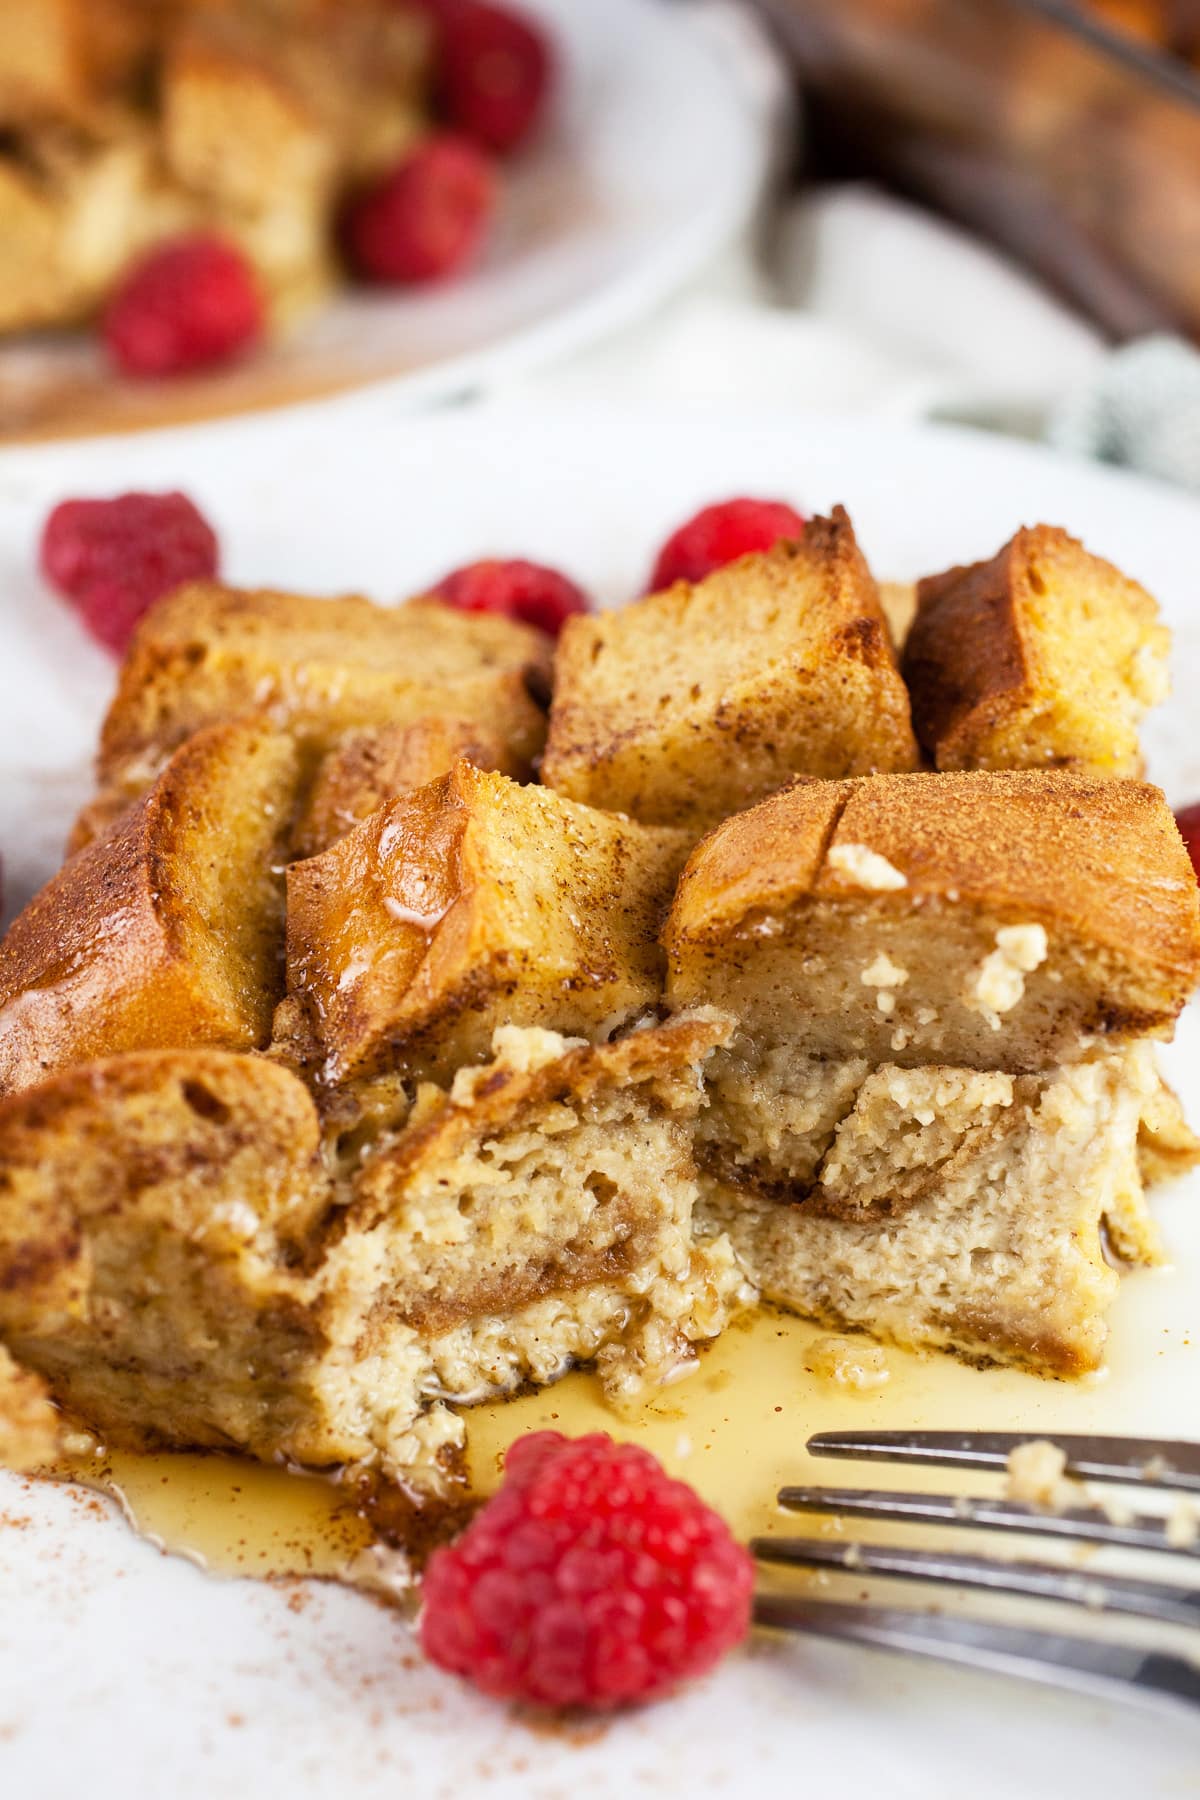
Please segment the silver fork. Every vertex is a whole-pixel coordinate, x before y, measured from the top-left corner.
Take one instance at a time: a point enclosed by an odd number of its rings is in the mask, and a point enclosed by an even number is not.
[[[1200,1657],[1200,1541],[1173,1541],[1163,1516],[1143,1513],[1115,1518],[1098,1506],[1051,1513],[1017,1501],[951,1495],[810,1486],[781,1488],[778,1503],[788,1510],[862,1519],[992,1530],[1169,1554],[1183,1579],[1171,1582],[1095,1573],[1052,1564],[923,1549],[802,1537],[759,1537],[750,1548],[760,1562],[917,1581],[1050,1601],[1192,1628]],[[754,1617],[760,1626],[836,1639],[1019,1677],[1096,1696],[1200,1709],[1200,1665],[1189,1657],[1100,1639],[1065,1635],[983,1620],[772,1593],[757,1596]],[[1002,1472],[1012,1449],[1037,1434],[1063,1449],[1070,1477],[1200,1496],[1200,1443],[1048,1433],[863,1432],[818,1434],[807,1442],[812,1455]]]

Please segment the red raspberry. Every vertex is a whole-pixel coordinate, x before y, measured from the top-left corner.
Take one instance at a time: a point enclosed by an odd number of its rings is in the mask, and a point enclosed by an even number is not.
[[[1194,803],[1176,813],[1176,822],[1198,878],[1200,878],[1200,803]]]
[[[440,104],[451,125],[487,148],[501,154],[513,151],[530,137],[542,114],[553,76],[553,54],[547,37],[534,22],[521,13],[480,0],[435,0],[434,8],[438,45]]]
[[[374,282],[393,284],[431,281],[458,271],[476,255],[494,209],[496,189],[492,165],[479,149],[465,138],[442,134],[428,139],[390,172],[353,197],[343,216],[342,234],[347,256],[359,274]]]
[[[805,527],[805,518],[785,502],[737,498],[703,508],[667,538],[655,561],[648,592],[658,592],[677,581],[698,582],[714,570],[749,553],[767,550],[783,538],[799,538]]]
[[[263,301],[252,267],[237,247],[213,235],[196,235],[161,246],[133,268],[110,300],[102,321],[103,340],[120,371],[133,376],[163,376],[228,361],[262,336],[265,319]]]
[[[449,573],[428,592],[462,611],[497,613],[528,623],[557,638],[569,616],[591,610],[587,596],[568,578],[551,568],[520,559],[502,560],[483,559]]]
[[[214,578],[218,564],[218,544],[214,532],[190,500],[179,492],[158,495],[133,492],[110,500],[68,499],[54,508],[45,523],[40,548],[41,568],[48,581],[73,602],[94,636],[119,654],[124,652],[139,618],[161,597],[188,580]]]
[[[754,1567],[721,1518],[685,1484],[670,1479],[651,1453],[597,1433],[571,1441],[554,1431],[540,1431],[518,1441],[507,1453],[505,1482],[454,1544],[433,1554],[425,1574],[421,1637],[427,1656],[496,1697],[551,1707],[602,1709],[658,1698],[710,1669],[747,1634]]]

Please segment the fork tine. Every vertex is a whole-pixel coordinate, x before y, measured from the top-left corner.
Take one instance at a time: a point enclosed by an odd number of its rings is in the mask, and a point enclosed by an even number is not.
[[[1166,1584],[1126,1577],[1098,1575],[1051,1565],[865,1543],[843,1544],[824,1539],[759,1537],[750,1542],[751,1553],[763,1562],[810,1568],[828,1568],[852,1574],[932,1582],[1053,1601],[1191,1627],[1200,1626],[1200,1589],[1184,1590]]]
[[[1105,1482],[1139,1483],[1173,1490],[1200,1493],[1200,1442],[1055,1433],[988,1433],[928,1431],[824,1432],[809,1438],[807,1448],[812,1455],[1002,1471],[1012,1450],[1036,1435],[1062,1448],[1068,1459],[1068,1472],[1081,1478]]]
[[[830,1638],[1014,1676],[1099,1697],[1141,1701],[1145,1704],[1200,1706],[1200,1670],[1182,1658],[1128,1646],[951,1617],[933,1617],[900,1609],[865,1607],[852,1602],[811,1601],[784,1595],[761,1595],[755,1600],[754,1622],[766,1628]]]
[[[1118,1525],[1097,1508],[1070,1509],[1059,1513],[1045,1512],[1019,1502],[939,1494],[810,1487],[785,1487],[778,1492],[778,1503],[787,1510],[833,1514],[904,1523],[932,1523],[971,1529],[1001,1529],[1020,1533],[1147,1550],[1200,1559],[1200,1544],[1171,1543],[1165,1518],[1142,1514]]]

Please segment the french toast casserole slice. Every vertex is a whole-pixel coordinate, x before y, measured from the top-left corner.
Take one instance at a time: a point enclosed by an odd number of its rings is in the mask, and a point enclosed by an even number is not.
[[[67,1071],[0,1102],[0,1330],[20,1363],[49,1379],[57,1396],[118,1444],[206,1445],[317,1466],[367,1462],[408,1487],[437,1493],[450,1481],[463,1424],[447,1407],[553,1379],[576,1361],[595,1361],[612,1393],[623,1396],[669,1376],[724,1324],[745,1283],[724,1240],[700,1244],[690,1230],[696,1192],[688,1119],[699,1102],[699,1069],[723,1022],[698,1018],[633,1033],[620,1044],[588,1047],[539,1030],[502,1029],[493,1061],[461,1074],[449,1092],[430,1087],[368,1147],[336,1152],[305,1084],[270,1058],[214,1050],[140,1051]]]
[[[420,601],[389,611],[364,602],[192,586],[163,601],[138,630],[101,736],[97,797],[77,823],[74,852],[0,947],[0,1337],[22,1368],[5,1373],[10,1441],[28,1461],[47,1390],[118,1442],[218,1445],[319,1466],[361,1462],[417,1494],[447,1491],[464,1437],[460,1406],[591,1361],[617,1398],[667,1378],[757,1293],[823,1322],[1064,1376],[1098,1365],[1119,1265],[1159,1255],[1143,1187],[1192,1163],[1198,1147],[1153,1059],[1200,975],[1200,907],[1191,867],[1161,793],[1129,776],[1133,752],[1099,756],[1073,702],[1055,716],[1055,767],[992,769],[998,736],[952,772],[924,772],[879,595],[844,513],[800,540],[598,619],[571,621],[558,651],[533,629]],[[937,637],[924,588],[908,642]],[[1072,581],[1085,553],[1050,536]]]
[[[730,1233],[747,1272],[764,1293],[809,1315],[913,1344],[935,1344],[1069,1374],[1097,1366],[1104,1341],[1103,1314],[1117,1286],[1104,1245],[1129,1262],[1157,1259],[1157,1235],[1144,1207],[1143,1176],[1159,1172],[1162,1136],[1194,1155],[1174,1098],[1159,1079],[1148,1040],[1167,1035],[1200,974],[1200,910],[1189,860],[1161,793],[1143,784],[1071,773],[979,772],[795,785],[714,830],[690,857],[666,929],[669,999],[678,1006],[713,1003],[738,1021],[734,1035],[711,1059],[696,1140],[710,1220]]]

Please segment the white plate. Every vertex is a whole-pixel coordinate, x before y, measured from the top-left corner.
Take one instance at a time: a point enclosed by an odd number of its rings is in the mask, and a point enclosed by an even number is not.
[[[282,1592],[248,1582],[219,1582],[134,1540],[116,1517],[58,1491],[0,1477],[0,1513],[28,1521],[20,1531],[0,1523],[0,1792],[57,1799],[84,1783],[95,1800],[171,1792],[182,1800],[216,1794],[518,1796],[826,1792],[932,1800],[1058,1800],[1065,1794],[1179,1799],[1196,1792],[1200,1726],[820,1645],[759,1645],[680,1700],[623,1720],[591,1742],[540,1736],[418,1663],[404,1624],[354,1593],[319,1587],[299,1613]],[[1152,769],[1175,802],[1200,795],[1193,698],[1200,672],[1200,615],[1193,590],[1200,512],[1192,501],[1140,481],[971,434],[800,417],[785,427],[732,418],[705,426],[626,414],[568,418],[492,412],[332,438],[315,420],[283,431],[277,422],[0,457],[0,755],[6,768],[0,835],[13,884],[22,889],[44,874],[83,781],[82,766],[112,676],[32,573],[32,546],[47,505],[65,493],[181,484],[220,526],[232,579],[320,590],[357,587],[387,599],[473,554],[524,553],[563,564],[612,602],[639,590],[656,542],[697,503],[737,491],[785,496],[812,507],[847,502],[875,568],[901,578],[990,551],[1021,521],[1060,521],[1153,587],[1176,634],[1175,699],[1152,729]],[[1177,1265],[1171,1274],[1131,1276],[1114,1311],[1113,1376],[1103,1385],[1025,1384],[1038,1395],[1022,1418],[997,1416],[987,1375],[966,1376],[980,1409],[961,1424],[1070,1425],[1200,1436],[1200,1233],[1194,1181],[1166,1193],[1158,1206]],[[1195,1117],[1200,1116],[1200,1037],[1188,1016],[1167,1062]]]
[[[653,308],[735,235],[759,196],[766,153],[766,125],[743,75],[686,13],[653,0],[521,0],[543,22],[556,45],[562,75],[550,123],[533,147],[507,166],[499,220],[481,264],[464,277],[414,294],[345,291],[284,341],[229,368],[165,382],[125,382],[110,374],[91,340],[79,333],[0,344],[0,439],[65,436],[168,424],[284,405],[379,383],[400,403],[426,401],[497,381],[617,329]]]

